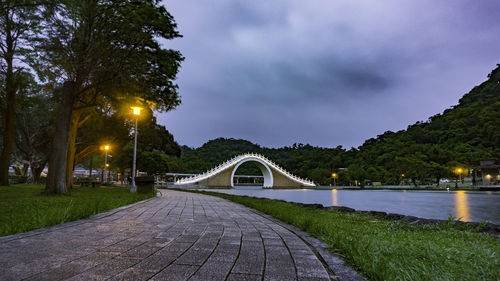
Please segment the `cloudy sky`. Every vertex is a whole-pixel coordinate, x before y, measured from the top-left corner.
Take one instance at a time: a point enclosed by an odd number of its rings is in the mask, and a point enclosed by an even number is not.
[[[266,147],[279,147],[296,143],[307,143],[318,146],[330,147],[341,145],[347,148],[359,146],[367,139],[389,130],[400,130],[417,121],[422,121],[458,103],[459,98],[484,80],[500,61],[500,0],[457,0],[449,1],[423,0],[384,0],[380,1],[358,0],[166,0],[165,5],[177,22],[179,31],[185,37],[166,42],[165,47],[180,50],[185,57],[177,81],[183,104],[173,111],[159,115],[159,122],[169,129],[180,144],[197,147],[209,140],[219,137],[246,139]]]

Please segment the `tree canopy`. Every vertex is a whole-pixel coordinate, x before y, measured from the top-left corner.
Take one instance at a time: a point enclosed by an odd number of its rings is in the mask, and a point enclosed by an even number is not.
[[[37,58],[31,61],[38,71],[39,76],[62,86],[62,91],[55,131],[49,159],[49,170],[46,188],[48,194],[66,192],[71,185],[71,174],[77,131],[80,124],[84,108],[105,107],[111,104],[117,111],[121,102],[134,99],[145,107],[151,107],[159,111],[171,110],[180,103],[177,91],[177,86],[173,83],[183,58],[178,51],[163,48],[158,40],[179,37],[173,18],[159,2],[151,0],[131,1],[111,1],[88,0],[84,1],[60,1],[57,5],[48,7],[45,11],[45,29],[37,39],[34,48]]]
[[[74,164],[98,151],[98,144],[106,138],[124,146],[130,141],[130,106],[138,106],[158,112],[171,110],[180,104],[177,86],[174,82],[183,58],[179,52],[165,47],[166,40],[180,37],[175,20],[159,0],[126,0],[40,1],[21,0],[17,1],[2,1],[0,6],[0,104],[2,139],[0,143],[2,150],[2,160],[0,164],[0,184],[8,184],[8,172],[13,146],[16,139],[16,161],[30,162],[31,167],[47,158],[49,169],[45,194],[65,193],[72,185]],[[30,144],[34,136],[41,135],[26,123],[27,118],[36,119],[45,125],[45,119],[35,115],[42,108],[39,102],[43,94],[50,102],[52,108],[46,108],[52,117],[43,147],[49,146],[48,150]],[[149,144],[167,153],[178,154],[180,150],[169,132],[154,120],[154,124],[148,123],[149,128],[143,128],[157,134],[152,135]],[[33,80],[36,87],[28,88],[30,100],[22,101],[26,82],[32,74],[37,74]],[[34,151],[46,151],[35,161],[30,161],[28,155]],[[23,109],[18,106],[36,104]],[[16,115],[20,120],[19,124],[15,123]]]

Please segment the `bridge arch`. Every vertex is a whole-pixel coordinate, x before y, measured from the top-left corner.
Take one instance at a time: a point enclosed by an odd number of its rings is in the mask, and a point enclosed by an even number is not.
[[[245,159],[240,161],[236,164],[232,170],[230,181],[231,183],[231,187],[235,188],[234,187],[234,177],[235,173],[239,166],[247,162],[249,162],[253,163],[258,167],[262,174],[264,179],[263,187],[265,188],[269,187],[273,187],[273,181],[274,181],[271,169],[264,161],[258,158],[247,158]]]
[[[264,188],[293,188],[312,187],[316,186],[314,182],[309,180],[298,177],[290,173],[275,163],[260,154],[250,153],[246,153],[235,157],[203,173],[186,178],[180,179],[175,182],[175,186],[194,187],[200,187],[204,186],[209,187],[234,187],[234,181],[235,172],[240,165],[247,162],[251,162],[255,163],[262,173],[264,178]]]

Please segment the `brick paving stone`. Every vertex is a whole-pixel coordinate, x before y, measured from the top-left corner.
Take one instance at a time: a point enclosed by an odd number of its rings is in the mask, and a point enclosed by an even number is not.
[[[224,280],[228,276],[233,265],[233,262],[227,262],[207,261],[188,281],[193,281],[195,280],[200,281],[205,280],[209,281],[216,280]]]
[[[197,265],[201,266],[210,255],[213,252],[210,250],[197,250],[191,249],[188,251],[175,261],[177,262],[175,263],[182,264],[193,265]]]
[[[245,274],[235,273],[231,273],[228,278],[227,281],[258,281],[262,280],[262,276],[261,275]]]
[[[147,280],[149,279],[156,274],[156,272],[148,270],[139,269],[134,267],[127,269],[116,275],[107,280],[111,281],[115,281],[132,280],[136,281]]]
[[[0,280],[101,280],[109,278],[113,280],[291,280],[330,280],[331,270],[321,262],[304,238],[297,236],[298,230],[256,211],[220,198],[198,194],[166,190],[161,190],[162,196],[143,201],[83,220],[58,226],[0,238]],[[325,259],[336,266],[341,264],[334,259]],[[320,241],[313,242],[322,246]]]
[[[72,262],[73,263],[68,263],[53,269],[37,274],[23,280],[31,280],[35,281],[44,280],[62,280],[79,274],[83,272],[89,268],[89,267],[84,264]]]
[[[151,279],[150,280],[160,280],[181,281],[188,280],[198,268],[198,266],[186,265],[173,264],[162,271],[160,272]]]

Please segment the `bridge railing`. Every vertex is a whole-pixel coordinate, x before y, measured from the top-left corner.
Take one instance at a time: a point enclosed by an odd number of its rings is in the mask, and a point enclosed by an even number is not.
[[[247,153],[240,155],[236,156],[201,174],[182,179],[177,180],[176,184],[191,183],[195,183],[195,182],[207,179],[216,174],[232,166],[244,158],[254,157],[262,160],[273,168],[289,178],[300,183],[308,185],[315,185],[314,182],[307,179],[303,179],[292,174],[287,171],[277,164],[270,160],[264,156],[256,153]]]

